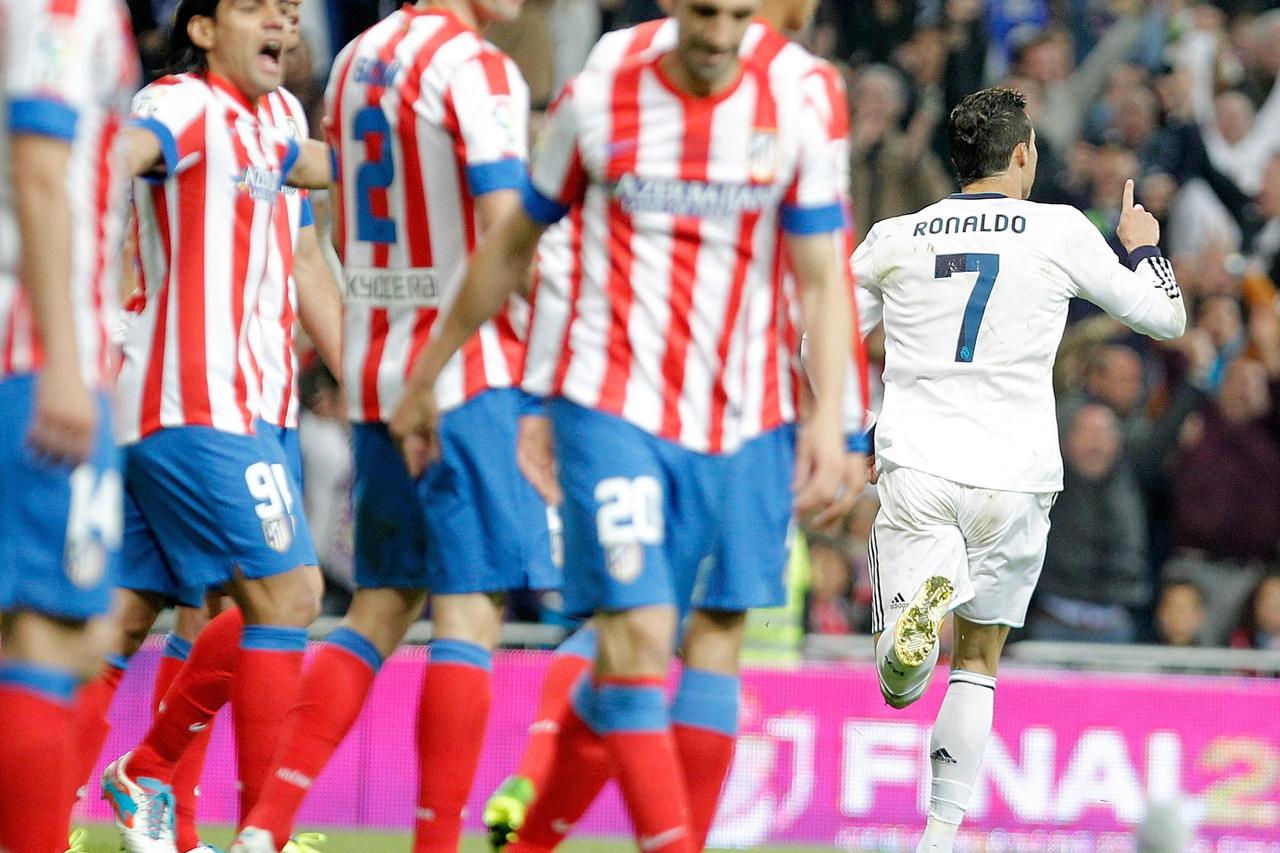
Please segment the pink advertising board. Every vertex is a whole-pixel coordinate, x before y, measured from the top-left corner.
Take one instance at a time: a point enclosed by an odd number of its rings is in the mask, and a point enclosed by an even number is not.
[[[1131,851],[1130,834],[1149,801],[1181,800],[1199,823],[1195,853],[1280,853],[1280,680],[1183,676],[1118,676],[1013,670],[1002,676],[997,692],[995,728],[960,849],[976,851]],[[925,698],[904,713],[890,710],[879,699],[874,672],[865,666],[831,664],[787,670],[751,670],[744,677],[742,737],[712,839],[713,846],[748,847],[765,841],[828,844],[843,850],[912,850],[927,798],[929,728],[946,686],[940,677]],[[405,829],[411,826],[417,773],[412,728],[426,650],[410,647],[386,663],[359,724],[314,786],[302,817],[302,826]],[[506,652],[495,657],[494,698],[486,749],[469,809],[471,825],[476,826],[484,797],[516,764],[549,655],[536,652]],[[116,700],[109,758],[132,745],[144,730],[157,651],[149,647],[136,658]],[[234,762],[230,725],[224,715],[217,723],[202,788],[201,819],[218,823],[235,821]],[[580,831],[603,836],[627,833],[626,815],[612,788],[591,810]],[[105,805],[95,799],[80,806],[82,818],[108,819]]]

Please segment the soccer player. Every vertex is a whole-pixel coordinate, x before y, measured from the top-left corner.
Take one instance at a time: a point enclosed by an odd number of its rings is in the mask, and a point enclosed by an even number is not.
[[[559,352],[560,390],[550,405],[565,500],[566,604],[571,612],[595,612],[599,641],[594,681],[584,681],[574,707],[611,760],[644,851],[694,850],[679,764],[661,688],[673,648],[678,613],[689,604],[698,566],[706,558],[733,561],[736,547],[770,546],[768,529],[743,531],[731,519],[741,470],[734,465],[746,417],[725,404],[758,392],[759,375],[743,360],[745,307],[780,277],[784,241],[803,293],[804,319],[812,334],[818,394],[815,414],[798,438],[785,426],[770,432],[761,491],[789,519],[793,461],[797,508],[808,509],[832,499],[843,470],[839,399],[852,313],[837,254],[843,226],[837,162],[818,111],[807,97],[794,97],[797,77],[771,73],[771,62],[742,63],[737,52],[759,4],[753,0],[683,0],[674,5],[680,40],[671,51],[639,56],[615,69],[590,69],[567,88],[554,109],[522,208],[503,223],[476,254],[449,319],[421,356],[392,425],[412,469],[426,463],[437,441],[431,387],[456,348],[518,286],[544,229],[580,204],[583,219],[580,269],[565,346]]]
[[[334,632],[310,668],[290,717],[271,781],[232,850],[275,851],[286,839],[307,789],[356,720],[377,670],[418,617],[430,589],[435,633],[417,721],[420,774],[415,851],[457,850],[462,814],[478,761],[489,707],[489,656],[500,635],[503,595],[510,588],[559,586],[552,562],[546,508],[516,467],[516,421],[525,401],[516,385],[524,348],[511,314],[503,312],[471,338],[441,383],[446,415],[446,453],[417,483],[408,473],[386,430],[413,359],[427,341],[439,312],[451,302],[464,264],[480,233],[517,206],[524,177],[528,91],[513,62],[482,40],[479,31],[491,21],[514,19],[523,0],[436,0],[402,8],[361,35],[337,57],[326,96],[327,128],[339,166],[334,240],[345,268],[344,379],[354,424],[357,591],[343,626]]]
[[[174,46],[192,72],[163,78],[139,94],[124,142],[128,174],[145,176],[134,189],[143,294],[125,338],[119,382],[127,491],[123,609],[136,624],[153,617],[166,597],[197,604],[206,587],[222,587],[236,601],[247,625],[233,648],[235,679],[205,679],[164,696],[168,713],[183,705],[204,709],[222,704],[229,686],[236,715],[242,779],[249,790],[267,769],[245,761],[274,739],[300,671],[306,628],[318,608],[319,581],[305,521],[292,505],[296,489],[279,445],[258,427],[261,381],[250,338],[270,245],[275,207],[284,179],[310,187],[328,182],[329,170],[324,145],[301,143],[259,120],[256,102],[279,84],[285,20],[274,0],[182,0],[175,17]],[[110,764],[102,783],[129,851],[175,851],[170,779],[193,730],[156,726],[141,746]],[[209,645],[207,629],[192,649],[192,665]]]
[[[951,154],[963,191],[915,213],[877,223],[851,258],[863,305],[864,328],[883,318],[886,339],[885,394],[875,439],[881,504],[870,545],[874,589],[873,618],[881,690],[888,704],[903,708],[923,694],[937,658],[938,627],[948,610],[955,610],[955,640],[949,685],[931,737],[932,793],[920,853],[950,853],[971,794],[991,727],[997,663],[1010,627],[1020,627],[1042,566],[1051,505],[1063,482],[1050,373],[1071,297],[1087,298],[1136,331],[1158,339],[1176,338],[1185,330],[1186,310],[1169,264],[1156,247],[1160,235],[1157,221],[1133,201],[1133,182],[1126,183],[1117,235],[1128,252],[1128,265],[1120,264],[1095,226],[1073,207],[1027,202],[1037,165],[1035,133],[1025,113],[1026,97],[1013,89],[988,89],[967,97],[951,113],[948,125]]]
[[[748,529],[764,524],[773,530],[774,547],[758,548],[715,563],[704,580],[682,644],[685,667],[674,702],[672,723],[690,800],[694,839],[705,840],[733,754],[738,714],[738,659],[746,608],[780,604],[789,530],[787,508],[746,505],[731,515]],[[570,689],[595,655],[594,629],[588,625],[557,648],[545,681],[530,739],[517,772],[500,786],[486,805],[484,819],[496,847],[504,845],[524,823],[530,801],[544,789],[557,749]],[[744,447],[735,456],[746,471],[763,472],[756,454],[768,454],[768,440],[748,441],[796,418],[791,395],[796,378],[787,369],[795,363],[794,285],[789,276],[775,282],[782,291],[759,291],[747,311],[748,362],[758,365],[766,381],[761,386],[771,403],[730,404],[757,417],[744,431]],[[524,388],[541,398],[557,391],[556,360],[569,319],[571,290],[578,274],[574,248],[580,245],[581,211],[575,208],[539,240],[536,303]],[[823,107],[833,143],[842,149],[848,132],[846,101],[838,72],[829,64],[810,56],[778,32],[803,30],[812,16],[814,4],[808,0],[764,0],[739,49],[744,61],[771,61],[772,74],[803,74],[803,84]],[[611,69],[644,52],[668,52],[676,43],[676,22],[669,18],[606,34],[591,52],[587,69]],[[549,501],[558,501],[546,417],[528,416],[522,420],[522,456],[530,460],[529,474]],[[577,740],[584,752],[564,755],[564,769],[575,768],[568,778],[583,809],[590,803],[592,785],[602,786],[608,769],[588,772],[589,756],[601,754],[589,741]],[[856,495],[865,476],[863,419],[866,405],[860,392],[846,393],[846,404],[857,408],[847,425],[853,442],[847,488]],[[540,824],[524,834],[549,843],[580,816],[564,806],[565,797],[553,791],[554,811],[542,810]],[[865,358],[859,337],[850,382],[865,374]],[[743,581],[749,576],[759,580],[754,589]]]
[[[105,645],[92,620],[108,612],[121,534],[121,478],[108,407],[111,361],[108,330],[115,311],[124,202],[121,163],[111,154],[139,73],[124,6],[114,0],[82,0],[78,5],[41,0],[0,0],[0,333],[0,456],[0,611],[4,615],[3,656],[0,660],[0,786],[0,847],[12,853],[53,853],[66,847],[70,801],[56,782],[72,774],[74,745],[70,702],[78,681],[93,672]]]

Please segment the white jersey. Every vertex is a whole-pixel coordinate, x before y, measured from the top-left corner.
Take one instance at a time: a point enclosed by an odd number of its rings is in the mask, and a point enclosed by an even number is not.
[[[71,296],[82,375],[91,387],[106,387],[112,371],[110,327],[118,308],[119,248],[122,241],[126,184],[112,150],[138,79],[138,67],[125,8],[115,0],[0,0],[0,377],[37,370],[43,358],[30,301],[18,278],[20,245],[10,179],[10,141],[14,135],[28,134],[66,141],[71,147],[66,176],[72,223]]]
[[[1063,488],[1051,372],[1072,297],[1085,298],[1137,331],[1160,340],[1181,336],[1186,322],[1185,308],[1169,263],[1153,248],[1138,249],[1131,258],[1135,271],[1121,264],[1094,225],[1073,207],[1035,203],[994,194],[956,194],[913,214],[876,223],[852,257],[865,329],[883,317],[886,340],[883,405],[876,431],[876,453],[882,465],[908,467],[974,487],[1029,492],[1053,492]]]
[[[298,424],[299,402],[297,387],[298,362],[294,344],[298,301],[297,288],[292,273],[300,229],[314,223],[307,190],[286,186],[274,212],[271,247],[250,339],[262,376],[260,412],[263,421],[281,427],[296,428]],[[302,105],[292,93],[282,87],[260,99],[258,112],[261,122],[286,132],[300,143],[310,137],[309,125]]]
[[[665,81],[656,59],[675,42],[674,23],[656,22],[602,39],[585,70],[557,105],[544,156],[534,165],[533,186],[551,202],[570,207],[568,224],[541,255],[539,290],[524,387],[536,393],[553,393],[622,417],[651,432],[702,452],[728,452],[756,433],[794,419],[796,409],[795,360],[799,341],[784,290],[777,203],[783,201],[783,228],[790,210],[834,213],[834,231],[840,220],[839,158],[827,145],[824,112],[796,91],[796,83],[814,67],[814,57],[761,24],[752,25],[743,44],[744,82],[713,102],[706,116]],[[746,153],[730,139],[751,140]]]
[[[446,10],[405,6],[357,37],[336,59],[326,94],[326,130],[337,158],[337,243],[345,272],[343,373],[351,420],[367,422],[388,421],[398,401],[408,372],[438,316],[452,304],[479,231],[475,199],[492,191],[518,189],[524,182],[527,145],[528,88],[513,62]],[[448,363],[436,383],[437,401],[443,410],[454,408],[484,390],[518,383],[525,346],[509,311],[485,322]]]

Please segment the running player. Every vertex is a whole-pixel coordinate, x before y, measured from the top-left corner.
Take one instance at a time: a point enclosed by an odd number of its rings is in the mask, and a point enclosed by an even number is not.
[[[760,457],[770,475],[760,487],[789,519],[791,464],[796,456],[797,507],[808,510],[831,499],[842,473],[841,381],[850,335],[850,305],[836,253],[843,222],[836,159],[817,109],[764,62],[742,63],[737,52],[759,3],[752,0],[682,0],[674,5],[680,40],[670,52],[639,56],[617,69],[588,70],[567,89],[554,110],[522,209],[505,222],[474,258],[449,320],[423,353],[393,424],[412,469],[425,463],[437,443],[431,387],[455,349],[518,285],[544,228],[581,204],[583,221],[579,287],[558,369],[564,372],[558,396],[550,403],[565,498],[566,602],[571,612],[595,611],[600,639],[594,683],[586,681],[574,705],[610,755],[643,850],[693,850],[699,841],[691,837],[680,770],[661,687],[674,643],[677,614],[689,604],[698,566],[705,558],[733,561],[735,547],[775,547],[762,527],[747,542],[726,516],[735,511],[733,489],[745,418],[726,403],[749,398],[760,378],[743,361],[745,307],[781,273],[782,232],[804,294],[804,317],[812,331],[819,393],[815,416],[798,439],[785,427],[772,431],[770,452]]]
[[[1010,627],[1020,627],[1043,563],[1051,503],[1063,484],[1051,374],[1071,297],[1087,298],[1130,327],[1156,339],[1176,338],[1184,331],[1186,311],[1170,266],[1156,247],[1160,230],[1154,217],[1133,203],[1133,181],[1125,187],[1117,235],[1128,252],[1128,266],[1119,263],[1096,227],[1073,207],[1026,202],[1037,168],[1035,133],[1025,113],[1026,97],[1013,89],[988,89],[967,97],[951,113],[947,132],[962,191],[918,212],[877,223],[852,257],[866,327],[883,318],[886,339],[885,396],[875,439],[881,504],[872,535],[873,619],[881,688],[888,704],[903,708],[923,694],[937,659],[938,628],[947,611],[956,610],[951,679],[931,737],[932,787],[927,827],[917,850],[921,853],[949,853],[967,806],[991,728],[998,660]]]
[[[144,626],[167,597],[197,604],[206,587],[223,587],[242,609],[246,626],[233,654],[236,678],[204,680],[164,697],[168,708],[141,747],[110,764],[102,783],[130,851],[175,851],[170,786],[175,763],[192,735],[187,727],[159,725],[181,705],[217,709],[230,689],[240,744],[272,743],[300,671],[306,628],[318,608],[319,581],[305,521],[292,505],[296,490],[279,446],[258,427],[261,379],[249,338],[270,246],[272,218],[283,180],[318,186],[329,179],[327,156],[319,144],[304,146],[258,119],[256,101],[279,84],[285,20],[274,0],[183,0],[176,15],[173,45],[188,73],[163,78],[139,94],[125,143],[129,174],[148,176],[134,187],[143,294],[125,338],[120,383],[122,441],[126,443],[125,611]],[[248,789],[266,770],[244,762],[258,749],[242,749],[240,773]],[[209,637],[207,631],[191,650],[193,665]]]
[[[552,564],[545,506],[515,466],[516,420],[525,402],[516,384],[524,349],[508,313],[485,325],[451,364],[445,382],[448,438],[446,456],[415,485],[391,442],[385,424],[399,399],[410,363],[426,342],[440,309],[448,305],[478,233],[517,206],[524,177],[528,92],[513,63],[481,39],[478,28],[517,16],[523,0],[437,0],[404,7],[357,38],[335,61],[326,99],[328,130],[339,164],[335,241],[346,269],[344,375],[354,425],[357,591],[343,627],[333,633],[308,673],[262,803],[247,818],[234,850],[275,851],[286,839],[309,785],[354,723],[377,670],[421,612],[429,588],[435,631],[417,724],[420,775],[415,851],[455,851],[489,712],[489,656],[500,635],[503,595],[510,588],[559,586]]]
[[[685,773],[695,839],[705,840],[732,757],[738,718],[738,660],[746,608],[781,604],[781,582],[790,528],[785,507],[744,506],[731,515],[749,529],[763,524],[773,530],[776,545],[716,562],[703,579],[681,648],[685,666],[672,709],[673,731]],[[531,799],[544,788],[556,751],[570,688],[594,655],[594,628],[587,626],[566,641],[554,654],[518,773],[505,780],[486,805],[484,819],[495,847],[503,846],[523,824]],[[769,454],[768,441],[746,441],[796,419],[793,404],[795,349],[794,283],[788,275],[775,283],[781,292],[759,291],[747,310],[747,361],[763,373],[770,404],[732,404],[750,414],[737,460],[748,471],[764,471],[757,454]],[[556,360],[569,319],[570,295],[577,272],[573,248],[580,242],[581,210],[575,209],[539,241],[536,304],[524,388],[540,398],[556,392]],[[808,25],[815,4],[809,0],[764,0],[757,21],[746,31],[740,51],[744,61],[770,61],[773,74],[800,74],[824,109],[833,143],[842,148],[849,129],[843,85],[835,68],[809,55],[776,31],[798,31]],[[591,52],[587,69],[611,69],[644,52],[668,52],[676,43],[676,22],[669,18],[606,34]],[[603,786],[607,767],[590,773],[589,757],[601,752],[580,740],[584,753],[564,756],[565,783],[571,784],[584,810],[590,799],[590,786]],[[852,440],[848,488],[856,495],[865,476],[863,419],[866,405],[860,392],[846,393],[846,404],[857,408],[847,425]],[[555,811],[542,811],[540,825],[524,833],[548,845],[580,816],[563,807],[569,796],[554,792]],[[531,415],[522,420],[522,458],[551,460],[550,429],[544,419]],[[549,501],[558,499],[552,463],[532,463],[528,473]],[[856,361],[849,380],[866,375],[860,337],[855,340]],[[743,580],[756,578],[754,587]]]
[[[0,456],[0,612],[4,613],[3,656],[0,660],[0,784],[10,793],[0,798],[0,848],[16,853],[49,853],[65,848],[71,799],[60,784],[31,790],[33,780],[71,779],[74,740],[70,704],[77,682],[95,671],[105,638],[91,629],[91,620],[108,612],[121,534],[121,478],[108,407],[111,361],[108,330],[117,304],[118,249],[123,227],[123,177],[112,151],[139,73],[124,6],[114,0],[63,3],[50,0],[0,0],[0,331]]]

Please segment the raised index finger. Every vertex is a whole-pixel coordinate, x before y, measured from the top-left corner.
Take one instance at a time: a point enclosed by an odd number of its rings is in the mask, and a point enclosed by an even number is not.
[[[1125,184],[1122,199],[1122,211],[1126,211],[1130,209],[1134,206],[1134,183],[1133,179],[1128,179]]]

